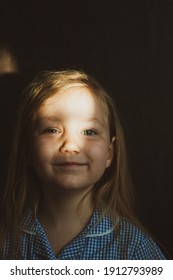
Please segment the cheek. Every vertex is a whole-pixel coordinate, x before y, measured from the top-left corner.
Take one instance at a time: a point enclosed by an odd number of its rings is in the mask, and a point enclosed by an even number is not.
[[[105,149],[105,146],[99,147],[101,146],[96,146],[96,147],[91,150],[93,151],[89,151],[92,153],[92,157],[90,157],[91,162],[90,169],[90,179],[93,179],[95,183],[102,177],[106,169],[107,157],[107,149]]]
[[[38,162],[43,163],[47,161],[51,158],[53,150],[52,144],[51,146],[50,143],[44,141],[40,141],[36,140],[34,143],[33,147],[32,156],[33,159],[37,164]]]
[[[103,142],[96,144],[92,145],[92,144],[89,146],[87,150],[88,150],[88,154],[92,161],[96,163],[104,168],[106,160],[107,160],[108,154],[108,144],[106,143],[101,143]]]

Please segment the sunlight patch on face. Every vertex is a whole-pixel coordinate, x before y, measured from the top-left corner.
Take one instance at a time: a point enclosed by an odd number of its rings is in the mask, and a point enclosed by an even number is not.
[[[78,119],[79,115],[81,119],[88,119],[94,120],[94,115],[99,113],[99,119],[97,120],[102,126],[106,127],[110,126],[108,124],[108,111],[106,106],[102,101],[98,99],[96,94],[94,93],[88,88],[85,85],[77,83],[73,83],[75,84],[71,84],[66,87],[61,91],[56,93],[51,97],[46,100],[45,101],[39,111],[42,111],[43,106],[49,116],[51,115],[49,108],[53,108],[55,104],[55,103],[59,104],[61,108],[66,108],[66,111],[62,110],[61,115],[63,111],[66,116],[71,115],[71,113],[74,117],[76,112]],[[54,115],[59,112],[54,111]]]

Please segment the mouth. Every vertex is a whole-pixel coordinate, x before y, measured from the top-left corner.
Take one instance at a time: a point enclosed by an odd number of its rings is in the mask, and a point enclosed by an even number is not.
[[[75,167],[87,165],[85,163],[73,162],[61,162],[59,163],[54,164],[57,166],[68,167],[74,167],[77,166]]]

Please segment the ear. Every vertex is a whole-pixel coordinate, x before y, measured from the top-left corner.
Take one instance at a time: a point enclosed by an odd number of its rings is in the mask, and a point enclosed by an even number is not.
[[[113,159],[114,151],[114,142],[116,141],[116,137],[114,137],[116,136],[112,137],[111,143],[110,143],[107,155],[106,168],[108,168],[111,164]]]

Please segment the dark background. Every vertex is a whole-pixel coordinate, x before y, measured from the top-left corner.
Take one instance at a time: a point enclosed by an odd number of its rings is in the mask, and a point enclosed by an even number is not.
[[[173,221],[172,217],[173,207],[173,195],[172,170],[173,150],[172,146],[173,138],[172,124],[173,120],[173,81],[172,77],[173,57],[173,1],[141,0],[105,0],[101,1],[45,0],[30,0],[16,1],[0,0],[0,43],[1,59],[3,49],[8,49],[16,59],[19,69],[18,73],[0,73],[0,127],[1,151],[0,163],[1,185],[3,186],[12,138],[12,133],[16,115],[16,110],[21,93],[27,84],[39,70],[58,70],[72,67],[83,69],[98,79],[103,86],[110,92],[116,101],[120,116],[125,132],[131,173],[136,191],[138,203],[137,207],[139,216],[144,225],[155,235],[167,249],[173,260]]]

